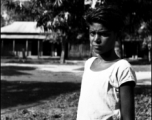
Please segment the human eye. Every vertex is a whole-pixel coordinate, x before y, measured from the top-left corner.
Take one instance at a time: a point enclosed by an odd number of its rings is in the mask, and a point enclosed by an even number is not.
[[[101,36],[107,37],[111,34],[108,32],[99,32],[98,34]]]
[[[91,31],[89,32],[90,36],[94,36],[95,34],[95,32],[93,31]]]

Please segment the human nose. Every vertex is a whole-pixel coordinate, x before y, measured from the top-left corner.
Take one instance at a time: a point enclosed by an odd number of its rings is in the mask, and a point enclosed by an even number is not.
[[[95,34],[94,38],[94,42],[100,43],[101,41],[100,40],[100,36],[97,34]]]

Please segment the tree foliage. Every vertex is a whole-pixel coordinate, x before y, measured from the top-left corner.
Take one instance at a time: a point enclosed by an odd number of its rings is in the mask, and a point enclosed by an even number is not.
[[[57,0],[53,2],[52,1],[51,7],[48,8],[50,9],[45,9],[43,13],[41,15],[38,20],[38,26],[44,25],[44,30],[46,31],[50,29],[55,31],[59,31],[65,33],[63,32],[70,33],[68,32],[72,33],[70,32],[77,33],[74,31],[83,31],[84,27],[83,21],[84,7],[84,1],[82,0],[70,0],[72,1],[64,0]]]
[[[32,0],[26,1],[23,3],[20,2],[20,0],[16,1],[12,0],[1,0],[1,7],[5,6],[10,17],[11,16],[13,20],[28,21],[33,21],[37,20],[38,21],[38,25],[40,25],[44,26],[45,30],[55,28],[63,28],[67,29],[67,25],[69,29],[71,32],[71,27],[74,32],[76,31],[73,29],[77,29],[77,27],[83,28],[82,15],[83,15],[85,11],[84,0]],[[130,35],[137,35],[142,33],[138,33],[138,32],[140,28],[143,23],[146,23],[146,29],[145,27],[147,35],[152,33],[152,12],[151,14],[152,1],[150,0],[114,0],[116,1],[110,0],[91,0],[97,2],[96,5],[107,4],[113,4],[119,6],[123,13],[126,18],[126,21],[125,32]]]
[[[125,25],[124,32],[127,34],[132,35],[130,36],[138,35],[138,31],[143,23],[146,23],[147,26],[146,27],[147,32],[149,35],[152,31],[152,14],[151,10],[152,6],[152,1],[150,0],[145,0],[147,1],[143,0],[114,0],[116,1],[110,0],[99,0],[98,2],[97,0],[96,6],[104,4],[110,4],[118,6],[124,15],[125,19]]]
[[[84,23],[83,17],[84,11],[84,1],[82,0],[57,0],[53,1],[49,1],[51,2],[50,7],[47,8],[49,9],[45,9],[43,13],[39,16],[38,22],[38,26],[43,26],[45,31],[46,31],[48,32],[48,36],[51,36],[47,38],[50,40],[54,39],[56,41],[60,41],[62,45],[61,62],[62,63],[64,63],[65,57],[65,47],[68,41],[69,42],[74,41],[77,35],[84,32],[85,28],[83,23]],[[49,33],[48,31],[50,31],[50,33]]]
[[[56,42],[75,42],[87,40],[86,27],[83,17],[85,13],[85,11],[89,8],[88,5],[84,5],[84,0],[31,0],[27,1],[22,4],[19,0],[18,1],[10,0],[2,0],[3,5],[9,10],[9,16],[10,14],[12,20],[27,21],[37,21],[37,26],[41,26],[43,27],[45,32],[46,32],[47,40],[50,40]],[[92,4],[92,2],[95,6],[106,4],[111,4],[116,5],[120,8],[124,15],[125,19],[125,25],[124,30],[125,36],[136,37],[136,38],[142,35],[142,37],[146,37],[152,34],[152,16],[151,12],[152,2],[151,0],[101,0],[91,0],[94,1],[89,3]],[[145,26],[144,29],[140,30],[144,22]],[[92,5],[89,6],[92,7]]]
[[[2,0],[1,3],[2,1],[1,7],[3,7],[3,10],[1,11],[7,11],[8,16],[9,14],[10,19],[12,19],[14,21],[34,21],[36,20],[38,15],[41,14],[42,11],[41,11],[40,7],[36,4],[34,0],[30,1],[26,1],[22,2],[18,0],[19,1],[9,0]]]
[[[5,21],[2,15],[0,15],[1,21],[1,26],[2,28],[5,24]]]

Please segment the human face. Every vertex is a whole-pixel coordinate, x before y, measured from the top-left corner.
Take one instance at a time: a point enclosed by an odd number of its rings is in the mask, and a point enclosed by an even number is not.
[[[89,28],[89,33],[90,45],[93,53],[101,55],[107,53],[112,50],[114,50],[114,48],[116,37],[116,33],[112,31],[109,30],[102,25],[103,24],[97,23],[92,23]]]

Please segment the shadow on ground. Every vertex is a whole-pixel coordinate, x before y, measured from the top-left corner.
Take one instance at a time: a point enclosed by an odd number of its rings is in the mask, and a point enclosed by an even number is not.
[[[19,105],[26,105],[33,103],[38,102],[42,100],[48,100],[52,97],[62,94],[75,91],[78,90],[80,90],[80,83],[64,82],[45,82],[47,83],[41,82],[25,82],[13,81],[13,82],[2,80],[1,83],[1,109],[6,109],[10,107],[15,107]]]
[[[76,91],[79,91],[80,89],[80,83],[66,82],[25,82],[13,81],[13,82],[2,80],[1,83],[1,109],[6,109],[11,107],[15,107],[19,105],[27,105],[38,102],[42,100],[48,100],[48,101],[53,97],[58,96],[58,95]],[[151,85],[137,85],[135,88],[135,95],[139,95],[143,94],[146,95],[151,94]]]
[[[26,75],[32,75],[29,73],[24,72],[26,71],[34,70],[37,68],[32,67],[18,66],[1,66],[1,75],[8,76],[13,76]]]
[[[32,59],[28,58],[24,59],[16,58],[3,58],[2,60],[1,58],[1,63],[12,63],[27,64],[59,64],[60,63],[59,58],[46,58]]]

